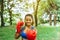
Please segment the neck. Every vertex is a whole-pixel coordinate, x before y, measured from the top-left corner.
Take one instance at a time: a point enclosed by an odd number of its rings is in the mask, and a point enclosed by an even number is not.
[[[29,25],[31,26],[26,26],[29,28],[33,25]]]

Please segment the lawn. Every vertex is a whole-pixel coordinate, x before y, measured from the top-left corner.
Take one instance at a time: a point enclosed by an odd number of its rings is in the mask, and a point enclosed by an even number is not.
[[[60,35],[59,37],[60,33],[60,27],[49,27],[38,25],[40,26],[35,27],[37,28],[37,40],[60,40]],[[0,40],[14,40],[15,28],[15,26],[8,26],[4,27],[1,28],[0,26]],[[19,40],[19,39],[18,38],[18,40]]]
[[[39,25],[37,28],[37,40],[60,40],[60,35],[59,37],[60,33],[60,27],[54,27],[56,26],[52,27],[50,26],[48,27]]]

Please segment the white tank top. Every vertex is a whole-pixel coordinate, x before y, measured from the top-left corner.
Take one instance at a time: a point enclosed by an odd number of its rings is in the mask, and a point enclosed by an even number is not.
[[[23,40],[27,40],[29,39],[24,39],[23,37]]]

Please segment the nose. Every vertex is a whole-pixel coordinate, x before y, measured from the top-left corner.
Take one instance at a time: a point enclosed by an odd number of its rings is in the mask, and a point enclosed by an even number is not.
[[[29,20],[26,22],[31,22]]]
[[[30,23],[28,20],[27,23]]]

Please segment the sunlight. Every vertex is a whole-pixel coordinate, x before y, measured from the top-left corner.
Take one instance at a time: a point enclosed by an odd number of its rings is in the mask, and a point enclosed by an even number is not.
[[[15,5],[16,6],[11,9],[11,11],[12,9],[14,14],[21,13],[21,18],[24,19],[24,16],[29,13],[32,14],[34,12],[33,7],[29,8],[31,7],[25,9],[28,10],[26,11],[24,10],[25,8],[26,3],[24,1],[20,3],[18,0],[16,3],[16,0],[14,0]],[[28,0],[28,4],[35,2],[37,1],[35,0]],[[10,4],[12,3],[11,1]],[[26,5],[26,7],[27,7],[27,6]],[[23,15],[23,16],[22,17],[22,15]]]

